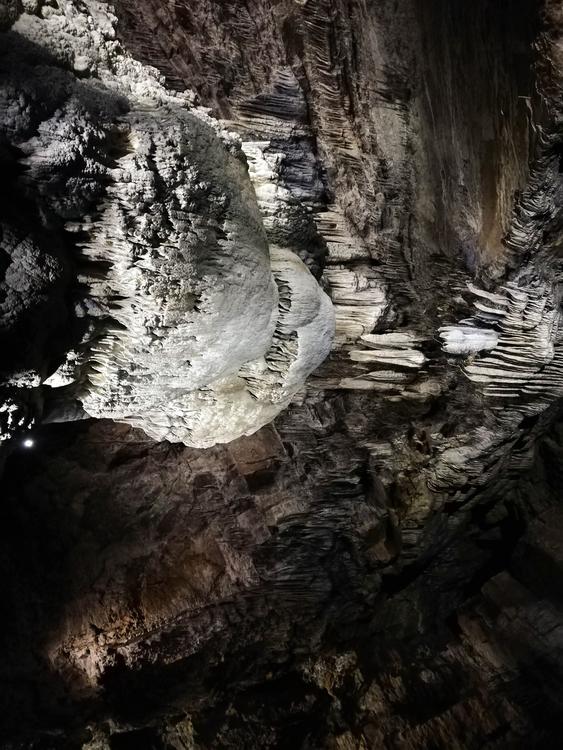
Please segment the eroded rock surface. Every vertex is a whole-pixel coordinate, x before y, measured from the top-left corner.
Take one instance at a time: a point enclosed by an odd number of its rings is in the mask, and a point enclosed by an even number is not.
[[[90,416],[108,417],[138,425],[154,438],[207,447],[259,429],[283,409],[329,352],[334,329],[331,303],[289,245],[269,247],[240,144],[192,102],[190,97],[166,91],[154,70],[132,60],[115,39],[114,18],[105,3],[60,3],[20,14],[8,34],[4,53],[5,77],[3,123],[5,141],[21,155],[27,181],[40,193],[41,222],[55,224],[59,239],[74,245],[80,280],[88,288],[81,308],[87,327],[78,347],[44,383],[54,387],[78,383],[67,398],[76,397]],[[8,233],[4,244],[11,263],[6,276],[6,325],[12,328],[20,307],[33,305],[33,275],[54,283],[57,271],[32,245],[27,236],[17,246]],[[6,383],[16,387],[20,380],[13,374]],[[13,268],[21,268],[19,286]],[[43,381],[39,373],[31,386]]]
[[[10,430],[47,414],[70,413],[70,398],[80,393],[89,412],[142,426],[147,433],[108,421],[35,427],[33,452],[14,448],[4,476],[2,565],[11,613],[1,674],[5,747],[84,749],[336,748],[556,748],[560,737],[562,680],[560,576],[561,372],[562,18],[556,2],[299,0],[116,1],[117,40],[105,4],[40,3],[11,4],[1,20],[4,28],[18,17],[3,60],[21,60],[15,71],[20,134],[1,155],[10,169],[6,241],[15,263],[35,269],[11,289],[9,311],[33,310],[27,359],[10,358]],[[67,163],[51,140],[54,128],[76,122],[80,147]],[[66,29],[75,29],[54,62],[42,28]],[[330,298],[336,323],[332,351],[318,369],[331,332],[323,288]],[[224,445],[194,449],[256,428],[280,412],[274,424]],[[49,113],[25,104],[26,98],[58,102]],[[21,24],[40,35],[23,46]],[[245,291],[230,307],[229,283]],[[47,309],[60,311],[43,326],[36,322]],[[43,92],[44,69],[58,84]],[[232,414],[240,402],[252,425]],[[14,218],[25,204],[23,227]]]

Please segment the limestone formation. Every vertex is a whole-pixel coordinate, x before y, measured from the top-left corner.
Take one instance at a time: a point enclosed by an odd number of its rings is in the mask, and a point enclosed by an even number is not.
[[[5,609],[0,664],[0,748],[4,750],[512,750],[559,747],[563,706],[562,598],[563,366],[563,14],[553,0],[114,0],[0,0],[0,458],[5,465],[0,493],[0,561]]]
[[[76,246],[79,280],[86,289],[87,328],[78,351],[45,380],[49,387],[78,381],[70,396],[80,400],[88,414],[128,422],[144,429],[151,437],[205,447],[256,431],[285,408],[329,352],[333,334],[331,302],[290,247],[269,246],[240,142],[186,96],[167,91],[156,72],[131,59],[115,39],[115,20],[105,3],[78,4],[68,1],[20,15],[11,28],[11,45],[33,44],[58,64],[45,63],[45,83],[63,81],[44,97],[53,114],[45,117],[37,104],[34,80],[23,80],[17,63],[26,53],[5,54],[11,75],[5,91],[4,130],[7,143],[21,151],[29,182],[39,185],[47,221],[60,220],[62,237]],[[26,291],[33,278],[33,264],[18,286],[7,273],[6,325],[11,325],[19,304],[9,296]],[[38,133],[28,136],[16,106],[26,98],[27,117],[39,121]],[[25,238],[11,253],[9,233],[4,244],[14,267],[32,240]]]

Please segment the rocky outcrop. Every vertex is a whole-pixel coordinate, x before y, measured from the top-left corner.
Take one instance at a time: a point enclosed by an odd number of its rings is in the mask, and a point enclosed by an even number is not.
[[[89,415],[125,421],[141,427],[153,437],[205,447],[257,430],[283,409],[331,349],[333,319],[330,301],[289,246],[268,245],[240,144],[185,96],[166,91],[155,72],[130,59],[115,39],[114,19],[104,3],[77,4],[63,2],[19,15],[10,32],[4,56],[7,78],[3,123],[6,143],[21,152],[28,182],[42,193],[39,207],[58,228],[59,236],[74,246],[79,281],[87,287],[82,307],[87,329],[78,346],[46,380],[36,373],[30,385],[65,386],[78,381],[67,397],[78,398]],[[7,324],[11,328],[20,303],[11,296],[25,292],[26,305],[34,305],[32,291],[17,286],[11,266],[7,275]],[[32,79],[22,77],[21,62],[36,74],[38,67],[25,44],[38,47],[46,87],[53,79],[54,91],[38,92]],[[17,266],[29,240],[12,248],[8,234],[5,245],[12,266]],[[6,384],[17,387],[19,380],[12,374]]]

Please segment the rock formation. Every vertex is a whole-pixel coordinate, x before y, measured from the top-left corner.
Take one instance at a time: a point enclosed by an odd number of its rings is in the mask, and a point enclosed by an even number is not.
[[[1,563],[9,612],[0,667],[1,739],[6,750],[209,750],[217,748],[445,749],[558,747],[563,679],[560,600],[563,355],[561,236],[563,229],[563,16],[556,0],[223,0],[116,0],[112,6],[95,0],[4,0],[0,14],[0,119],[3,381],[0,420],[4,454]]]
[[[43,382],[55,388],[79,381],[72,394],[91,416],[109,417],[137,425],[153,437],[205,447],[257,430],[283,409],[329,352],[334,327],[330,302],[298,257],[287,247],[268,246],[240,145],[200,109],[190,107],[190,97],[167,92],[154,71],[132,60],[115,39],[114,18],[104,3],[77,4],[63,2],[20,14],[11,28],[5,53],[7,73],[3,122],[5,143],[21,153],[29,184],[41,192],[42,223],[58,222],[60,235],[74,234],[75,262],[90,265],[77,276],[86,286],[87,329],[78,352],[71,351],[62,365]],[[6,284],[10,293],[20,291],[13,279],[21,265],[22,238],[13,251],[9,234],[6,249],[11,252]],[[29,69],[27,44],[40,48],[44,91],[37,95],[35,79],[37,68]],[[18,374],[6,382],[16,386]],[[16,305],[8,298],[9,314]]]

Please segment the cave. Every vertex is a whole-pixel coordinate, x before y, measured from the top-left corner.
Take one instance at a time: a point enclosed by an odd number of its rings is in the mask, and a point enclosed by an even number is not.
[[[0,0],[0,567],[4,602],[0,630],[0,750],[520,750],[560,748],[563,727],[563,7],[555,0],[102,0]]]

